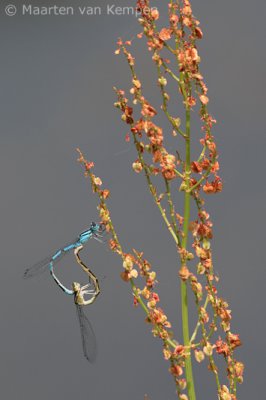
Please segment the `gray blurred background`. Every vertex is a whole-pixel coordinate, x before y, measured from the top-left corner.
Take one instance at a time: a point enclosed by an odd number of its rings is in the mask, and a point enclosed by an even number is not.
[[[119,276],[121,269],[120,260],[103,245],[95,241],[89,243],[84,253],[99,275],[104,276],[102,292],[94,306],[86,310],[97,336],[99,353],[96,365],[90,365],[82,356],[80,338],[73,300],[62,294],[47,274],[35,280],[23,281],[22,276],[24,269],[72,239],[97,218],[96,202],[77,162],[76,146],[80,147],[97,166],[96,171],[113,194],[109,203],[117,230],[126,249],[133,247],[142,250],[158,272],[161,303],[173,324],[177,337],[181,338],[180,313],[180,295],[178,289],[175,249],[151,199],[143,178],[132,171],[131,164],[136,158],[133,148],[124,141],[126,126],[121,123],[119,113],[113,108],[114,96],[112,86],[129,87],[129,71],[123,59],[113,56],[118,35],[126,39],[139,31],[135,16],[107,16],[105,12],[107,1],[52,1],[32,1],[31,5],[103,6],[102,16],[21,16],[21,2],[12,1],[18,8],[17,15],[10,17],[5,14],[6,2],[1,1],[0,13],[1,71],[0,137],[1,211],[1,339],[0,344],[1,398],[8,400],[84,399],[141,400],[146,392],[152,400],[175,399],[175,387],[167,370],[169,365],[162,358],[160,342],[152,337],[141,310],[133,308],[129,286],[122,282]],[[220,294],[228,300],[233,311],[232,332],[239,332],[244,345],[235,354],[246,363],[245,382],[239,390],[238,399],[263,398],[265,379],[265,255],[265,116],[265,1],[212,1],[192,1],[194,14],[199,18],[205,35],[200,45],[201,67],[209,88],[210,112],[219,120],[214,132],[219,146],[221,170],[225,190],[217,196],[207,198],[207,208],[211,213],[214,224],[214,256],[216,269],[221,278],[219,286]],[[195,372],[199,399],[216,399],[214,379],[202,364]],[[158,91],[153,85],[149,71],[150,61],[143,56],[144,44],[137,51],[141,73],[151,99]],[[76,276],[74,263],[68,257],[58,275],[68,283]],[[116,5],[133,5],[117,0]]]

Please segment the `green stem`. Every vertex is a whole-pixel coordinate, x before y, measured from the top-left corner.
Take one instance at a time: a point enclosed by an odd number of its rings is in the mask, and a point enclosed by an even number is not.
[[[156,190],[153,184],[152,183],[150,175],[149,170],[145,162],[142,154],[139,148],[139,143],[136,137],[136,134],[133,133],[134,142],[136,149],[137,150],[139,159],[143,168],[144,172],[148,185],[149,189],[160,212],[176,244],[178,246],[180,242],[179,240],[179,236],[177,236],[175,232],[168,219],[165,211],[161,205],[157,195]]]
[[[184,342],[184,346],[190,346],[189,320],[188,313],[188,303],[187,284],[185,281],[181,281],[181,292],[182,314],[183,338]],[[187,105],[186,112],[186,156],[185,179],[187,187],[189,187],[190,173],[190,110]],[[190,218],[190,200],[191,194],[186,192],[185,194],[184,213],[183,236],[181,245],[183,249],[186,249],[188,240],[188,230]],[[185,358],[185,365],[187,382],[188,394],[190,400],[196,400],[192,366],[191,354],[189,351],[189,355]],[[187,259],[183,258],[182,261],[182,265],[185,265]]]
[[[194,341],[197,335],[197,333],[199,329],[200,325],[201,327],[200,316],[199,318],[194,331],[191,337],[190,341],[191,345]],[[203,309],[206,310],[209,300],[208,296],[207,296],[204,304]]]
[[[168,199],[168,202],[170,210],[170,214],[172,222],[173,227],[179,242],[180,244],[179,232],[176,223],[175,212],[172,198],[171,194],[170,185],[167,179],[163,179],[165,180],[166,191]]]

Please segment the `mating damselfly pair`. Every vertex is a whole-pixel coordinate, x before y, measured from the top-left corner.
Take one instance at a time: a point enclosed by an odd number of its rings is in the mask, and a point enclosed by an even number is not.
[[[84,244],[91,238],[101,241],[102,234],[105,230],[105,226],[103,224],[99,224],[92,222],[89,229],[83,232],[72,241],[41,261],[26,269],[24,273],[24,279],[32,278],[40,274],[49,269],[51,275],[58,286],[62,289],[65,294],[74,296],[74,300],[76,307],[81,334],[83,351],[84,355],[89,362],[94,362],[96,358],[97,352],[96,338],[91,325],[82,308],[86,305],[92,304],[100,293],[100,289],[98,279],[94,274],[80,259],[79,253],[83,248]],[[88,275],[89,283],[83,286],[82,286],[77,282],[72,282],[72,288],[70,289],[63,285],[54,273],[54,265],[58,263],[63,257],[71,251],[73,250],[77,263],[81,266],[82,270]],[[86,300],[85,295],[90,297]]]

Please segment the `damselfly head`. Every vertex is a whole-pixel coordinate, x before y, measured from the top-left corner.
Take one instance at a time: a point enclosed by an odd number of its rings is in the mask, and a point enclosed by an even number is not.
[[[104,224],[102,223],[98,223],[100,224],[93,222],[92,222],[90,226],[91,231],[94,233],[101,233],[105,231],[105,229],[106,229]]]
[[[81,286],[78,282],[73,282],[72,284],[72,288],[76,295],[80,290]]]
[[[106,231],[106,225],[105,224],[101,222],[99,225],[99,232],[102,233]]]
[[[99,232],[100,228],[100,225],[98,223],[92,222],[90,226],[91,231],[94,233],[95,233]]]
[[[93,230],[95,230],[97,226],[98,225],[94,222],[91,222],[90,228]]]
[[[76,304],[81,305],[84,303],[84,299],[81,286],[78,282],[74,282],[72,283],[72,287],[74,294],[74,300]]]

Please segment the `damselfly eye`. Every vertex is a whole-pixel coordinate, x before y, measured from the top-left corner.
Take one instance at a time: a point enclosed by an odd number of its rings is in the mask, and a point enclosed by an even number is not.
[[[106,229],[106,227],[104,223],[101,223],[99,226],[99,228],[100,232],[104,232]]]

